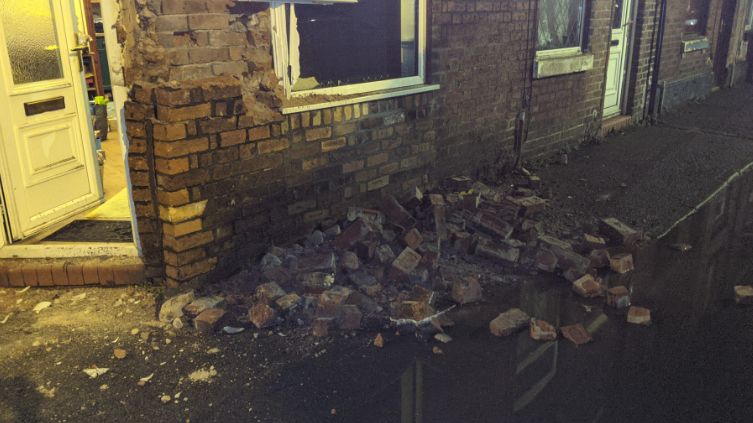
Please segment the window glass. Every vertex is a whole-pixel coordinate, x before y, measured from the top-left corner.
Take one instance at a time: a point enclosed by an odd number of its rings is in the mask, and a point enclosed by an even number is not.
[[[538,17],[538,50],[547,50],[576,47],[582,46],[583,32],[583,24],[585,9],[585,0],[542,0],[539,2]]]
[[[418,75],[418,41],[417,0],[361,0],[356,4],[344,4],[333,7],[324,7],[316,5],[296,5],[297,29],[300,40],[299,52],[300,76],[293,86],[293,91],[330,87],[385,80]]]
[[[7,50],[9,56],[13,80],[15,84],[22,84],[62,78],[62,69],[59,48],[50,0],[0,0],[0,18],[3,24]]]
[[[685,15],[684,28],[683,33],[688,34],[701,35],[705,34],[706,29],[707,15],[709,7],[709,0],[687,0]]]
[[[748,30],[753,29],[753,0],[751,0],[749,8],[749,11],[746,18],[745,26],[746,30]]]

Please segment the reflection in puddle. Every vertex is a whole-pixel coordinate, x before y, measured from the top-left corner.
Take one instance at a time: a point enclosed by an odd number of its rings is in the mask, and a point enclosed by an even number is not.
[[[746,388],[753,379],[753,312],[733,303],[733,285],[753,283],[753,173],[747,174],[660,240],[645,246],[636,254],[636,270],[624,275],[611,274],[605,279],[609,287],[624,285],[630,290],[634,304],[649,307],[655,317],[652,327],[639,327],[625,323],[626,311],[603,307],[603,299],[583,300],[570,293],[569,285],[538,277],[520,285],[515,306],[558,327],[581,322],[594,337],[594,343],[577,347],[567,341],[536,342],[524,332],[503,340],[489,338],[479,322],[468,324],[470,334],[452,333],[456,340],[447,346],[447,359],[416,359],[400,376],[400,421],[404,423],[475,421],[619,422],[626,421],[748,421],[753,412],[753,390]],[[493,309],[481,305],[474,318],[491,316],[507,307],[496,304]],[[393,414],[373,409],[363,411],[369,422]],[[473,310],[460,310],[459,321],[474,319]],[[677,244],[691,245],[691,250],[671,248]]]

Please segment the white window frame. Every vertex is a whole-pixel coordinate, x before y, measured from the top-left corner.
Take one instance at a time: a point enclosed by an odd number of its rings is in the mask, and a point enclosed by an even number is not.
[[[418,4],[418,16],[417,65],[418,75],[385,80],[351,84],[340,86],[296,91],[292,89],[294,82],[300,74],[299,51],[300,40],[297,28],[296,17],[294,13],[294,4],[290,5],[291,14],[290,21],[290,28],[286,28],[286,18],[285,1],[270,2],[272,29],[273,56],[276,74],[285,91],[287,97],[291,98],[315,95],[351,95],[413,87],[425,84],[427,32],[427,0],[416,0]],[[286,3],[296,3],[289,0]],[[328,7],[337,7],[336,4]]]
[[[747,33],[747,31],[752,31],[753,29],[753,0],[751,0],[749,4],[744,23],[744,29]]]
[[[539,26],[537,21],[536,25],[536,32],[535,36],[537,45],[536,50],[536,58],[558,57],[569,56],[575,56],[583,53],[583,45],[586,35],[586,20],[587,2],[590,0],[583,0],[583,11],[580,16],[581,24],[581,29],[579,42],[579,46],[543,50],[539,50],[538,43],[538,36]],[[538,8],[541,2],[537,1],[537,6]],[[537,20],[538,20],[539,13],[537,9]]]

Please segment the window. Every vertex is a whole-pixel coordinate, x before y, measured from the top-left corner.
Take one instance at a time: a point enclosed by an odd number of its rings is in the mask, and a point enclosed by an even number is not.
[[[687,4],[686,5],[684,26],[683,33],[685,35],[696,35],[700,36],[705,35],[706,30],[707,18],[709,7],[709,0],[686,0]]]
[[[361,0],[355,4],[338,4],[329,6],[300,4],[278,6],[273,9],[275,60],[276,69],[289,95],[298,96],[314,94],[337,95],[355,94],[424,84],[426,17],[426,0]]]
[[[562,52],[571,52],[581,51],[583,43],[586,0],[540,0],[538,7],[538,33],[537,52],[558,50]]]
[[[747,12],[745,23],[745,31],[749,31],[753,30],[753,0],[751,0],[749,7],[748,14]]]

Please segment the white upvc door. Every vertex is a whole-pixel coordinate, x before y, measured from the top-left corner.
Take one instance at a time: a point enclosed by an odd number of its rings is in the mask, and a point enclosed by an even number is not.
[[[85,33],[76,15],[73,0],[0,0],[0,176],[12,240],[18,240],[30,236],[103,200],[94,150],[95,146],[78,48],[81,33]]]
[[[614,5],[615,9],[611,33],[611,41],[608,56],[608,60],[604,98],[604,117],[610,117],[621,113],[622,109],[622,97],[624,93],[625,81],[627,73],[627,63],[628,45],[630,30],[630,21],[632,0],[614,0]]]

